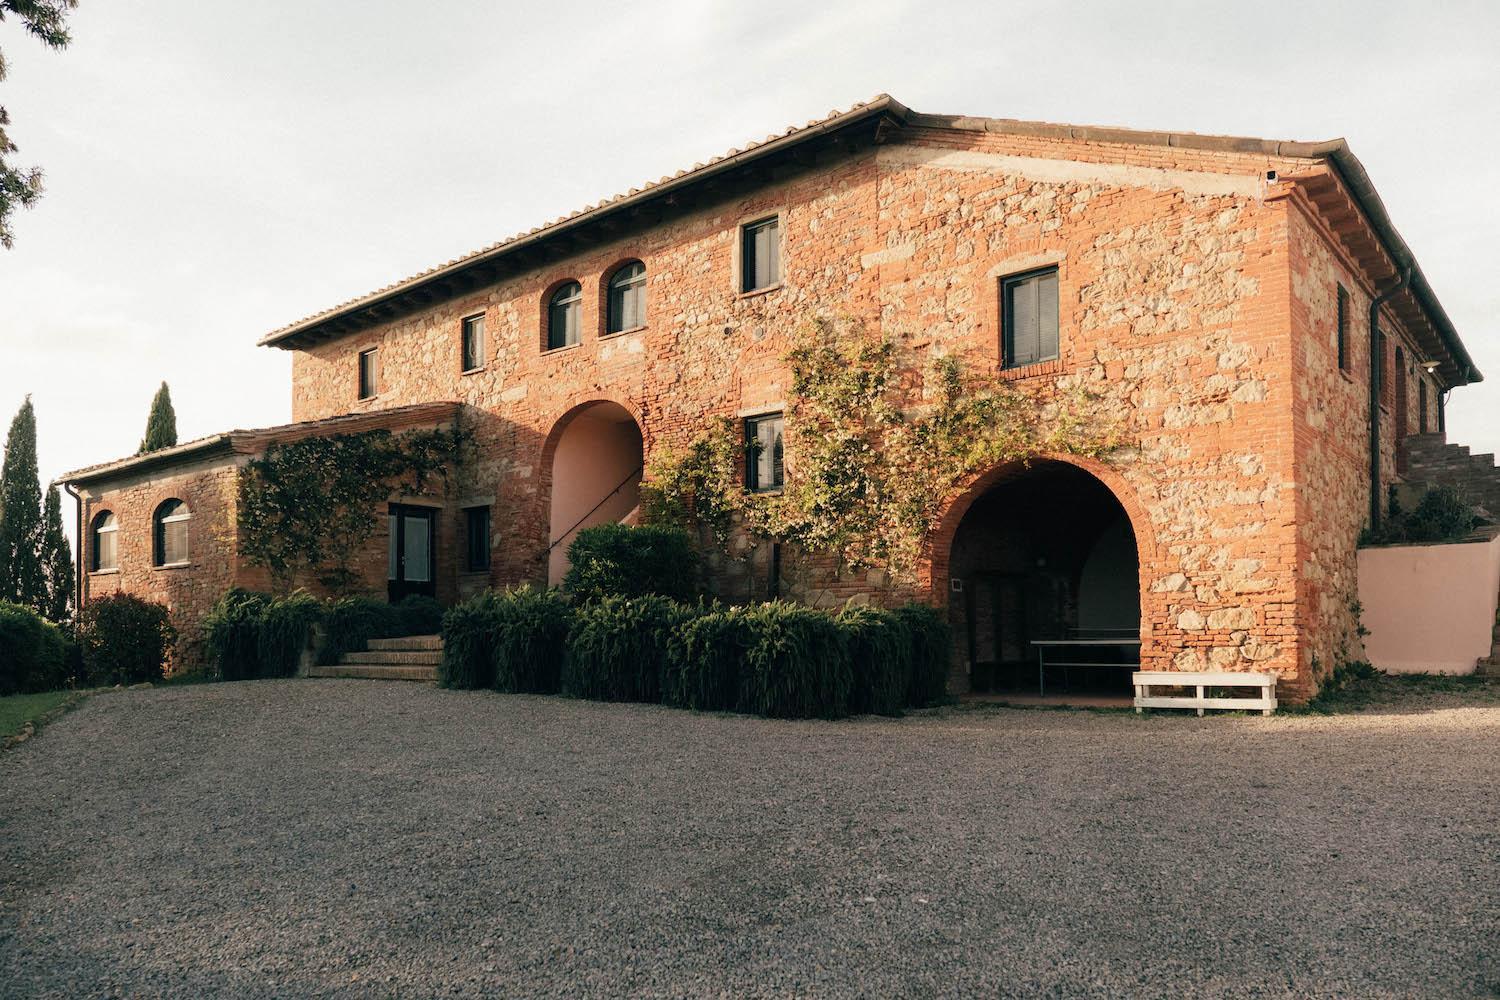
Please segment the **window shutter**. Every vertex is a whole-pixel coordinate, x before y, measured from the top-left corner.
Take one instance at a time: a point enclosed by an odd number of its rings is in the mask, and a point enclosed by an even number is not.
[[[1010,344],[1010,364],[1016,367],[1037,362],[1040,350],[1038,284],[1035,280],[1022,280],[1010,284],[1010,299],[1008,340]]]
[[[1055,270],[1039,276],[1035,281],[1037,287],[1039,322],[1038,360],[1053,360],[1059,356],[1059,321],[1058,276]]]

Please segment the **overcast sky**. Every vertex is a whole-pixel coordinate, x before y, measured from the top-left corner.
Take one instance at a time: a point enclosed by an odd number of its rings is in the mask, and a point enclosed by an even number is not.
[[[181,439],[290,420],[289,355],[253,345],[268,330],[767,134],[884,92],[921,111],[1309,140],[1348,137],[1481,368],[1495,381],[1453,393],[1448,437],[1486,451],[1500,449],[1500,170],[1500,4],[1166,2],[1030,3],[856,2],[398,3],[393,0],[83,0],[72,18],[73,46],[56,53],[0,22],[0,46],[11,66],[0,92],[23,163],[46,169],[46,197],[15,218],[16,249],[0,252],[0,433],[28,391],[37,407],[41,477],[133,453],[143,432],[150,399],[162,378],[171,384]]]

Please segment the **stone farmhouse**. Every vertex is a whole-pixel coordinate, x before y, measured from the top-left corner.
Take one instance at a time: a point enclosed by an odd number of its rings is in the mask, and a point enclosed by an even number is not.
[[[1100,394],[1125,423],[1126,446],[1097,460],[1059,454],[979,472],[943,500],[912,585],[755,544],[714,563],[714,588],[730,601],[781,595],[820,604],[919,598],[948,608],[956,639],[954,690],[982,689],[1033,663],[1035,638],[1093,634],[1138,636],[1147,669],[1274,670],[1284,698],[1303,699],[1356,644],[1356,549],[1362,529],[1380,519],[1388,487],[1403,480],[1408,437],[1443,433],[1446,394],[1482,378],[1359,162],[1343,140],[1311,143],[1085,127],[915,112],[886,95],[672,175],[267,334],[260,344],[293,353],[292,424],[211,437],[70,474],[80,500],[81,602],[121,589],[167,601],[187,629],[229,585],[267,585],[236,549],[236,470],[272,444],[310,435],[467,424],[479,455],[465,475],[434,495],[389,497],[358,565],[371,594],[431,593],[446,603],[484,587],[559,580],[573,533],[586,524],[635,518],[643,466],[656,449],[683,445],[714,415],[741,421],[750,449],[745,488],[774,489],[797,470],[797,428],[786,420],[788,332],[812,315],[850,316],[919,357],[960,354],[1043,401],[1065,384]]]

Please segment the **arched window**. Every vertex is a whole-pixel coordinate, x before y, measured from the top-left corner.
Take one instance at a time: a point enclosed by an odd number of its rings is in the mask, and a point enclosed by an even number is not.
[[[576,281],[568,281],[558,288],[549,299],[547,330],[547,350],[579,344],[582,292],[581,285]]]
[[[118,568],[117,555],[117,536],[118,528],[116,516],[112,512],[102,511],[95,516],[92,523],[91,554],[90,567],[92,571],[113,570]]]
[[[168,566],[188,563],[189,554],[188,537],[191,514],[187,505],[179,499],[169,499],[158,506],[153,520],[154,534],[154,566]]]
[[[624,265],[614,272],[608,283],[608,307],[606,332],[612,334],[643,327],[646,323],[645,305],[646,275],[644,264],[639,261],[634,261]]]

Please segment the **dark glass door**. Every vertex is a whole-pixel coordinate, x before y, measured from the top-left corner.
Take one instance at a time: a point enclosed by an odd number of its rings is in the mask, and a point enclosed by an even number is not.
[[[394,603],[412,594],[435,596],[435,510],[391,503],[388,516],[389,534],[388,563],[389,600]]]

